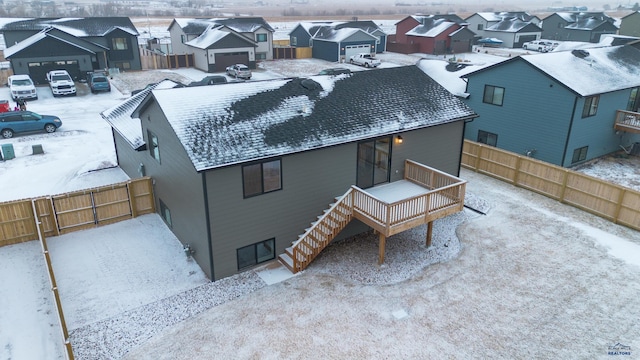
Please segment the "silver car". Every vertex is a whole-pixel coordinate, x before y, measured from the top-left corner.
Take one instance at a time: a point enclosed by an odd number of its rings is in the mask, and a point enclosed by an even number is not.
[[[252,74],[250,69],[246,65],[240,64],[235,64],[226,68],[226,73],[227,75],[232,76],[236,78],[247,79],[247,80],[251,78]]]

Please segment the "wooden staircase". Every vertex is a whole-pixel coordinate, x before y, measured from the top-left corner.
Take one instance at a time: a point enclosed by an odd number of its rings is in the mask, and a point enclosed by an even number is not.
[[[337,198],[335,203],[332,203],[316,221],[289,247],[285,249],[285,253],[279,255],[279,261],[291,271],[295,274],[296,273],[305,269],[315,258],[353,218],[353,188],[350,188],[345,194]]]

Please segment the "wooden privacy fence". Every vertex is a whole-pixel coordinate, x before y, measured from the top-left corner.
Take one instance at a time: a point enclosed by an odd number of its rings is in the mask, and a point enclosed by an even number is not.
[[[617,223],[640,231],[640,192],[571,170],[483,144],[465,140],[463,150],[461,166],[494,177],[520,187],[533,191]]]
[[[155,212],[151,177],[144,177],[116,184],[90,189],[77,191],[59,195],[0,203],[0,246],[14,244],[38,239],[38,227],[36,219],[41,223],[43,237],[55,236],[71,232],[95,227],[133,218],[145,214]]]

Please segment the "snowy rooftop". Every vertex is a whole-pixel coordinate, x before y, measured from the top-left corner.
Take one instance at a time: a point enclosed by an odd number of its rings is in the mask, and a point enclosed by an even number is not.
[[[586,50],[562,51],[557,51],[541,54],[519,56],[495,65],[478,70],[480,72],[514,61],[525,61],[556,80],[581,96],[587,96],[604,93],[640,86],[640,50],[630,46],[615,46],[611,47],[590,48]]]
[[[170,80],[164,80],[146,88],[119,104],[104,111],[100,115],[135,149],[144,145],[142,130],[139,118],[131,118],[133,112],[144,99],[151,90],[156,89],[166,89],[173,88],[180,85]]]
[[[133,35],[138,35],[138,31],[128,17],[93,17],[89,18],[47,18],[25,19],[15,19],[15,21],[5,21],[5,19],[0,19],[1,26],[0,30],[5,31],[23,31],[25,30],[38,31],[51,27],[57,28],[78,37],[104,36],[116,29],[120,29]]]
[[[477,14],[481,17],[489,22],[498,22],[508,18],[517,18],[524,21],[530,21],[536,17],[524,12],[478,12]]]
[[[541,31],[541,29],[534,24],[528,21],[524,21],[518,18],[512,17],[514,18],[507,18],[497,23],[492,25],[485,30],[489,31],[512,32],[517,32],[524,29],[526,27],[536,27],[530,30],[533,31]]]
[[[332,27],[322,27],[314,34],[314,39],[319,40],[324,40],[329,41],[340,42],[352,36],[357,33],[362,33],[372,37],[372,40],[378,40],[372,35],[367,33],[363,30],[358,28],[346,28],[336,29]]]
[[[81,49],[89,53],[96,53],[96,51],[100,51],[105,48],[95,43],[78,38],[75,38],[74,41],[70,41],[60,36],[58,36],[62,30],[56,30],[53,28],[47,28],[31,36],[24,40],[9,47],[4,50],[4,56],[8,58],[17,53],[28,48],[42,40],[48,37],[55,39],[60,42],[65,43],[73,47]]]
[[[457,25],[453,22],[448,21],[445,19],[423,19],[422,23],[405,34],[408,35],[430,37],[434,37],[440,34],[451,27]]]
[[[224,84],[208,87],[193,87],[165,90],[152,90],[152,100],[156,101],[182,143],[195,168],[199,171],[258,159],[310,150],[447,123],[475,116],[473,111],[416,66],[406,66],[357,72],[350,75],[322,76]]]
[[[185,34],[194,34],[198,35],[205,31],[210,25],[224,25],[237,32],[244,33],[254,32],[262,28],[272,32],[275,30],[261,17],[239,17],[235,18],[218,18],[206,19],[184,18],[175,18],[174,20],[182,29]]]

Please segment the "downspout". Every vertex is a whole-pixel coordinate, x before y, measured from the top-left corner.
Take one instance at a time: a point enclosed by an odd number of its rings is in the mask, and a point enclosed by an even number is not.
[[[210,217],[208,197],[206,178],[206,172],[202,172],[202,182],[203,188],[204,204],[206,220],[206,225],[208,245],[209,260],[209,264],[211,271],[211,282],[215,281],[213,253]]]
[[[574,104],[572,112],[571,119],[568,130],[563,153],[561,162],[560,166],[564,167],[567,151],[568,147],[568,143],[570,138],[572,127],[575,117],[576,108],[578,99],[577,95],[574,101]]]
[[[463,120],[462,139],[460,147],[458,162],[457,177],[460,177],[461,164],[462,160],[464,144],[465,139],[464,135],[466,131],[466,123],[474,121],[477,116],[477,115],[469,119],[465,119]]]

